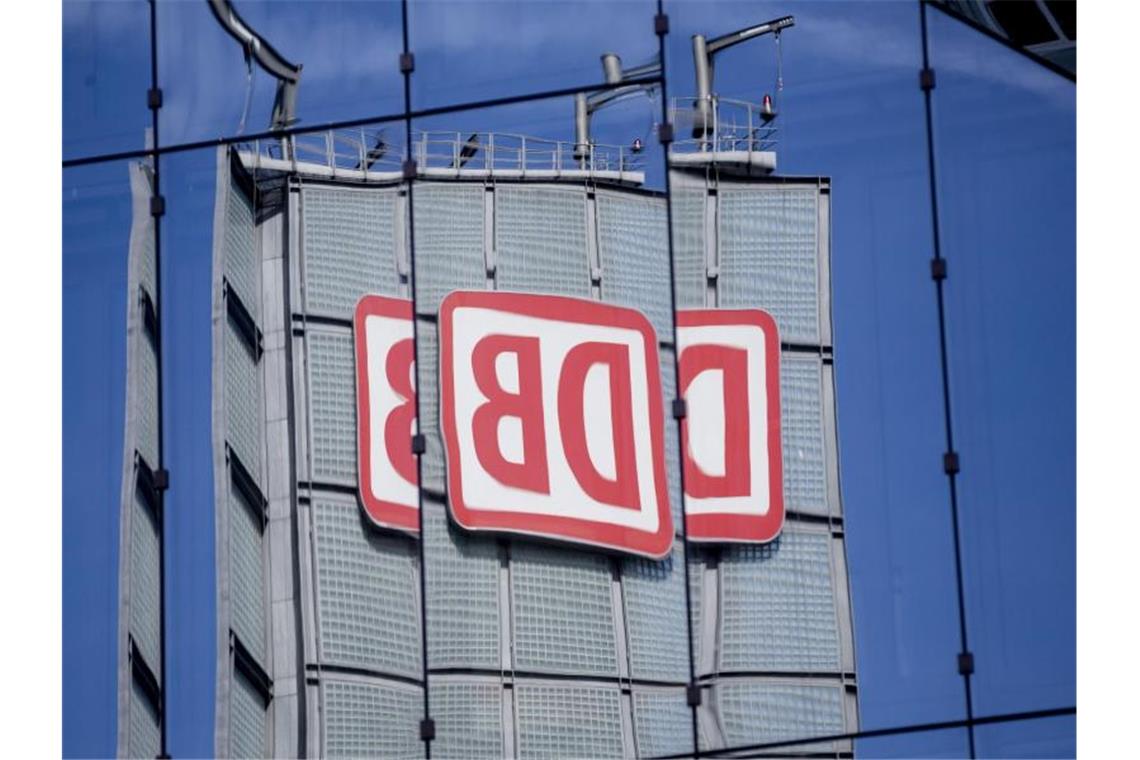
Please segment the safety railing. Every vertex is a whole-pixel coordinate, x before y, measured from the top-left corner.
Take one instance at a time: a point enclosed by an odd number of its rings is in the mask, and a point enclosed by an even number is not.
[[[443,131],[422,131],[414,136],[412,155],[422,169],[483,170],[492,173],[515,172],[521,174],[577,171],[598,172],[637,172],[643,170],[642,156],[633,147],[592,144],[576,145],[572,142],[507,133],[485,132],[467,133]]]
[[[675,97],[671,99],[671,117],[675,130],[675,137],[672,148],[675,153],[742,152],[750,154],[775,151],[777,144],[776,114],[770,111],[766,113],[764,105],[712,95],[707,98]]]

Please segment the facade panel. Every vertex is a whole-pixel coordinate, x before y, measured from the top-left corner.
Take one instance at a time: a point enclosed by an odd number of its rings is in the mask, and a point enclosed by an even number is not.
[[[745,188],[723,187],[719,193],[719,268],[718,305],[730,308],[763,308],[775,317],[782,341],[817,345],[821,339],[819,283],[818,191],[815,187],[771,185]]]
[[[522,683],[515,687],[516,712],[518,717],[518,758],[588,757],[593,758],[622,757],[625,751],[622,738],[620,708],[621,693],[617,686],[580,686],[565,684]]]
[[[304,242],[305,304],[307,312],[345,318],[350,317],[360,297],[366,294],[396,295],[396,189],[366,190],[307,185],[302,188],[301,201]]]
[[[298,539],[270,545],[261,583],[285,568],[299,575],[299,640],[277,620],[265,621],[265,657],[246,647],[269,672],[291,653],[300,668],[297,709],[265,712],[273,718],[266,736],[279,736],[283,719],[308,734],[308,754],[327,756],[422,756],[421,634],[426,635],[437,756],[642,756],[688,750],[691,745],[683,553],[679,539],[665,561],[620,558],[582,547],[466,533],[446,515],[447,479],[439,430],[437,310],[440,298],[454,289],[496,289],[592,297],[645,311],[659,333],[664,410],[675,395],[664,197],[638,191],[565,182],[417,182],[414,188],[420,429],[424,437],[426,631],[421,631],[420,573],[416,539],[377,528],[365,518],[352,492],[358,488],[355,359],[348,319],[359,296],[369,292],[407,297],[408,223],[403,185],[314,183],[295,175],[280,234],[267,238],[269,222],[259,222],[252,252],[266,261],[285,256],[279,294],[294,340],[277,365],[249,357],[256,383],[224,375],[222,401],[248,387],[266,395],[256,405],[286,408],[286,432],[271,438],[263,408],[261,439],[240,443],[241,413],[216,421],[234,451],[257,449],[272,514],[296,517]],[[694,663],[706,697],[699,711],[704,747],[763,740],[775,720],[798,732],[808,726],[856,728],[845,694],[853,688],[849,615],[838,503],[828,332],[819,326],[829,318],[816,180],[770,184],[719,180],[714,174],[673,183],[678,307],[731,306],[771,309],[792,346],[782,356],[785,495],[790,517],[782,538],[762,548],[689,547]],[[676,420],[666,414],[664,447],[671,505],[679,535],[681,502]],[[227,667],[218,694],[229,701],[218,732],[230,738],[219,753],[236,752],[239,678]],[[254,556],[252,542],[218,574],[230,604],[243,604],[243,561]],[[236,186],[221,174],[219,233],[246,217],[226,193]],[[235,547],[254,525],[227,521],[225,545]],[[234,611],[223,618],[242,641],[257,635]],[[810,683],[756,676],[771,671],[812,673]],[[226,270],[238,236],[230,232],[216,266]],[[271,399],[270,382],[291,387],[289,399]],[[292,452],[272,452],[273,439],[293,446]],[[223,316],[220,337],[235,332]]]
[[[321,692],[323,703],[322,719],[323,755],[332,758],[382,757],[387,758],[422,758],[423,748],[418,736],[418,726],[422,711],[422,700],[419,690],[400,686],[327,678],[322,681]]]
[[[420,674],[420,620],[417,602],[419,584],[413,543],[403,538],[384,534],[368,524],[355,500],[320,496],[313,501],[320,650],[321,662],[414,677]]]

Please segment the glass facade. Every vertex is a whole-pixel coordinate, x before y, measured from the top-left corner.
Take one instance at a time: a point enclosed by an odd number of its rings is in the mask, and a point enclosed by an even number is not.
[[[657,756],[806,739],[760,752],[845,756],[1036,756],[1073,752],[1075,700],[1075,87],[1070,79],[961,23],[951,2],[806,2],[789,9],[737,2],[665,3],[666,35],[655,3],[351,3],[235,4],[247,24],[303,70],[296,121],[285,139],[265,133],[275,82],[244,56],[205,3],[79,2],[64,7],[64,755],[423,756],[425,730],[436,757]],[[465,531],[452,521],[439,396],[439,303],[455,289],[562,294],[640,310],[656,332],[662,390],[665,474],[676,535],[668,557],[652,561],[552,542]],[[778,324],[784,524],[777,540],[758,546],[698,544],[684,540],[673,309],[766,309]],[[364,293],[415,300],[423,539],[374,527],[361,509],[353,308]],[[796,26],[717,55],[712,95],[719,125],[702,137],[693,92],[692,35],[721,33],[791,11]],[[661,41],[666,60],[647,86],[588,115],[586,144],[570,139],[576,90],[599,80],[597,53],[615,51],[626,68],[652,60]],[[858,732],[950,721],[955,727],[862,739]]]

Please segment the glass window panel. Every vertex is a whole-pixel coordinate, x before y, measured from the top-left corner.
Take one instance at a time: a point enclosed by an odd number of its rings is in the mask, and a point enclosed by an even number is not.
[[[933,100],[942,248],[950,272],[945,287],[954,434],[962,468],[957,481],[970,646],[975,656],[974,709],[980,715],[1066,706],[1076,704],[1076,435],[1075,85],[935,11],[928,14],[932,62],[940,74]]]
[[[231,491],[229,498],[229,536],[230,624],[245,647],[265,669],[268,665],[266,647],[266,602],[264,557],[261,527],[250,508],[239,493]],[[257,505],[251,509],[260,511],[261,507]]]
[[[313,479],[355,484],[357,473],[357,440],[356,417],[355,364],[352,332],[346,331],[318,330],[310,328],[307,338],[309,367],[312,461]]]
[[[431,684],[431,713],[436,726],[436,738],[432,743],[432,757],[449,758],[500,758],[504,757],[502,715],[504,690],[499,683],[473,683],[433,680]]]
[[[443,505],[425,501],[427,585],[428,605],[427,615],[429,663],[432,668],[454,667],[499,669],[501,661],[500,641],[499,556],[495,539],[466,533],[451,525]]]
[[[684,683],[688,681],[688,640],[685,625],[685,601],[683,551],[678,544],[666,560],[627,559],[622,562],[622,579],[631,674],[636,678],[670,681]]]
[[[620,723],[620,692],[617,686],[590,686],[520,683],[515,686],[515,705],[517,724],[518,756],[522,758],[579,756],[584,757],[619,757],[624,754]]]
[[[417,553],[413,544],[405,538],[385,535],[370,526],[354,501],[322,497],[313,501],[320,647],[322,661],[415,677],[422,675],[418,578],[416,570]]]
[[[403,106],[402,80],[398,67],[401,24],[400,3],[308,2],[234,4],[245,23],[291,64],[303,66],[295,100],[298,126],[400,112]],[[254,62],[250,71],[243,57],[242,45],[221,26],[206,3],[158,4],[159,74],[165,97],[160,119],[163,143],[183,142],[239,133],[253,133],[269,129],[277,81]],[[393,124],[387,132],[400,134],[400,125]]]
[[[247,678],[241,673],[235,671],[232,680],[233,687],[230,700],[230,755],[235,758],[254,758],[268,756],[266,710],[261,696]]]
[[[351,320],[359,298],[366,294],[398,295],[399,289],[397,270],[397,248],[403,244],[396,236],[398,189],[392,187],[360,188],[334,188],[318,185],[305,185],[301,195],[304,248],[304,289],[306,308],[312,312]]]
[[[616,675],[617,671],[613,609],[611,569],[608,558],[594,553],[556,548],[514,541],[511,546],[510,578],[512,598],[515,667],[523,670],[587,674]]]
[[[151,113],[147,106],[147,92],[151,85],[150,66],[149,8],[143,0],[124,0],[120,2],[99,2],[95,0],[70,0],[62,5],[62,94],[63,158],[68,159],[145,148],[146,132],[151,125]]]
[[[322,714],[324,741],[324,754],[329,757],[373,757],[418,758],[423,756],[423,745],[419,738],[418,726],[422,715],[422,691],[412,687],[353,681],[344,681],[325,678],[321,686],[325,708]]]

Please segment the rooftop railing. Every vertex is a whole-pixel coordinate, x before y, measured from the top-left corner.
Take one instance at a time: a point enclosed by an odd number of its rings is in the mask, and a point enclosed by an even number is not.
[[[750,154],[762,152],[774,152],[777,145],[777,129],[774,125],[775,115],[765,116],[762,105],[713,95],[705,100],[693,97],[676,97],[671,100],[671,115],[676,135],[672,147],[674,152],[686,153],[725,152],[742,152]]]
[[[527,177],[577,177],[588,175],[633,182],[643,181],[644,162],[639,150],[629,146],[583,144],[509,133],[479,132],[420,131],[414,134],[411,155],[420,174],[425,176],[472,175]],[[242,152],[259,167],[314,171],[330,176],[366,178],[373,174],[382,177],[401,173],[404,152],[402,139],[388,143],[385,130],[351,129],[292,136],[282,140],[258,140],[240,145]]]

